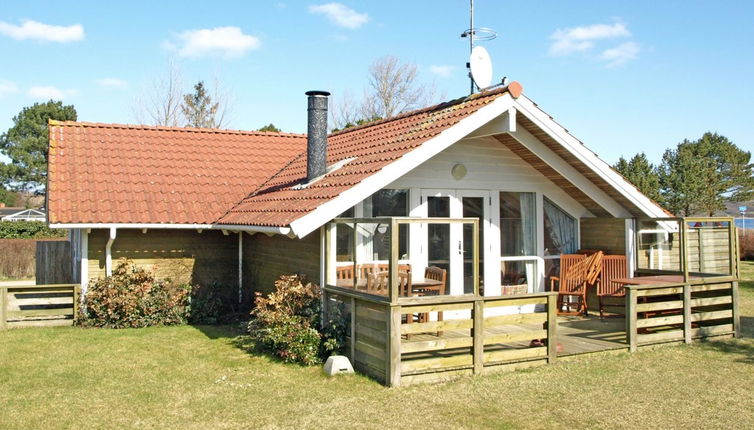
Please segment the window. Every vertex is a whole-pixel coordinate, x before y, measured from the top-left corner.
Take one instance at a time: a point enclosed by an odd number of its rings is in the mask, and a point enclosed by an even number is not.
[[[544,198],[543,206],[544,218],[544,239],[545,269],[546,277],[555,276],[559,275],[559,256],[562,254],[573,254],[577,249],[577,228],[576,219],[546,198]]]
[[[353,261],[353,225],[349,224],[337,224],[336,229],[336,261]],[[354,218],[354,208],[352,207],[339,215],[338,218]]]
[[[378,191],[364,201],[364,217],[378,217],[407,216],[409,211],[408,204],[408,189],[384,189]],[[374,260],[388,260],[390,256],[390,229],[378,226],[371,237],[371,249],[368,255]],[[399,228],[399,259],[408,259],[408,242],[409,244],[408,225],[403,224]],[[370,244],[364,245],[368,249]]]
[[[500,209],[501,261],[500,265],[501,275],[501,294],[517,294],[527,292],[533,292],[537,290],[541,260],[537,255],[536,236],[536,202],[535,193],[525,192],[500,192]]]

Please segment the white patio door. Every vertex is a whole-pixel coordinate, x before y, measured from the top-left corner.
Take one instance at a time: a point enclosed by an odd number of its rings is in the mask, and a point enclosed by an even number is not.
[[[423,241],[422,250],[422,258],[428,266],[437,266],[448,270],[449,295],[473,294],[473,238],[471,225],[451,224],[430,224],[425,226],[421,236]],[[487,238],[491,238],[489,230],[490,226],[491,202],[489,191],[483,190],[447,190],[423,189],[421,195],[421,217],[442,217],[453,218],[470,217],[479,219],[480,233],[479,243],[480,269],[480,282],[483,286],[485,275],[485,262],[489,260],[490,247]]]

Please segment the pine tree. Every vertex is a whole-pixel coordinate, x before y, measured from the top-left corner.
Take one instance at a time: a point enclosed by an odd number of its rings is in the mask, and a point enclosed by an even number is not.
[[[626,161],[622,156],[619,160],[613,167],[640,190],[645,195],[654,200],[659,202],[660,198],[660,185],[659,178],[656,167],[649,161],[644,153],[640,153],[635,155],[630,161]]]
[[[218,128],[221,122],[217,117],[220,103],[213,100],[207,92],[203,81],[199,81],[194,87],[194,92],[189,94],[185,94],[181,109],[186,122],[186,126],[200,128]]]
[[[267,125],[258,129],[258,131],[265,132],[280,132],[282,131],[273,124],[271,123]]]

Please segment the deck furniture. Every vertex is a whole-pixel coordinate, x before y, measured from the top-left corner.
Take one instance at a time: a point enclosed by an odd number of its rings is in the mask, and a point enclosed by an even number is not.
[[[579,314],[588,315],[586,294],[587,296],[587,284],[595,282],[601,270],[603,254],[600,251],[588,256],[581,254],[563,254],[560,258],[560,276],[550,276],[550,290],[558,292],[557,306],[559,314],[566,314],[577,315]],[[576,303],[565,298],[576,298]],[[575,312],[570,309],[574,305],[577,307]]]
[[[418,294],[416,295],[445,295],[447,276],[447,270],[434,266],[430,266],[425,269],[425,274],[424,276],[426,280],[433,280],[439,283],[435,285],[419,285],[414,287],[413,292]],[[429,322],[429,312],[425,312],[418,314],[418,322]],[[437,314],[437,321],[443,321],[443,312],[439,311]],[[441,336],[443,332],[438,330],[437,337]]]
[[[599,305],[600,318],[604,318],[605,299],[612,297],[625,299],[625,290],[622,283],[614,281],[617,279],[626,278],[627,274],[627,258],[623,255],[605,255],[602,260],[602,270],[597,283],[597,293]]]

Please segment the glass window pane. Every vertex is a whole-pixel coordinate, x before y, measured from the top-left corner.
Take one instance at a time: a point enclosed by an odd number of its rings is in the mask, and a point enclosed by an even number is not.
[[[650,220],[641,220],[638,224],[637,244],[638,254],[637,269],[644,269],[671,271],[680,273],[681,269],[681,251],[679,222],[675,220],[660,221]]]
[[[536,255],[536,218],[535,193],[500,192],[500,203],[501,256],[519,256]]]
[[[364,211],[365,217],[377,217],[408,216],[408,190],[404,189],[384,189],[378,191],[364,201]],[[373,237],[373,250],[375,259],[384,260],[388,260],[390,249],[388,244],[389,240],[385,232],[389,230],[384,228],[378,228]],[[408,259],[408,245],[409,241],[408,226],[404,224],[399,227],[399,259]]]
[[[571,254],[577,250],[577,232],[576,219],[568,214],[549,200],[545,198],[543,207],[544,215],[544,237],[545,255]]]
[[[730,239],[729,235],[730,221],[708,221],[706,222],[687,222],[688,263],[690,272],[708,275],[730,275]]]

